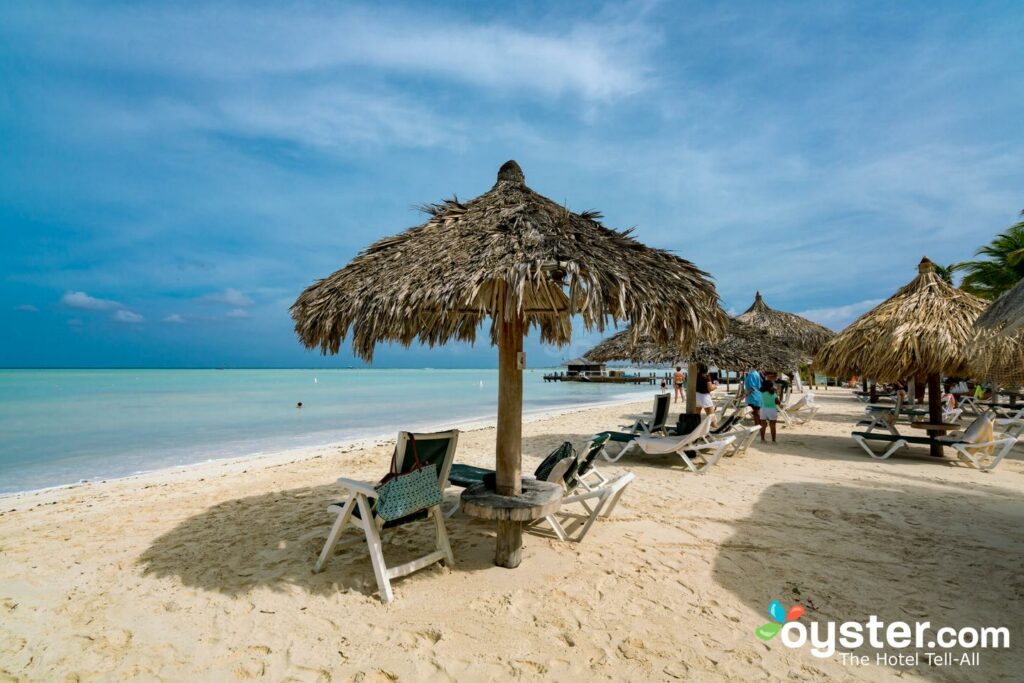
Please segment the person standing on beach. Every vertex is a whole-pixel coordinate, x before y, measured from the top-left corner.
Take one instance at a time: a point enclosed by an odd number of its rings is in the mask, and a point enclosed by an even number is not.
[[[761,377],[758,371],[752,368],[747,374],[744,380],[743,389],[745,395],[746,405],[751,409],[753,419],[756,425],[761,425],[760,411],[762,403],[761,394]]]
[[[765,442],[766,429],[770,427],[772,444],[776,442],[776,433],[778,413],[777,407],[778,395],[778,387],[773,380],[773,374],[769,374],[761,386],[760,394],[762,402],[760,428],[760,437],[762,442]]]
[[[696,402],[698,409],[698,413],[702,408],[706,414],[710,415],[714,413],[715,409],[711,394],[717,387],[712,381],[706,365],[702,363],[697,366],[696,383]]]
[[[686,374],[683,373],[681,366],[676,366],[673,378],[674,394],[674,402],[685,401],[684,388],[684,384],[686,380]]]

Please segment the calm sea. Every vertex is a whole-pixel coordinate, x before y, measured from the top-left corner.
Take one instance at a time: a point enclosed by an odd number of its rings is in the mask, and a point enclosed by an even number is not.
[[[118,476],[229,457],[250,455],[392,433],[404,429],[494,417],[496,409],[497,371],[484,369],[436,370],[324,369],[318,370],[0,370],[0,494]],[[524,409],[530,411],[612,401],[632,395],[651,395],[653,386],[542,382],[543,368],[524,373]]]

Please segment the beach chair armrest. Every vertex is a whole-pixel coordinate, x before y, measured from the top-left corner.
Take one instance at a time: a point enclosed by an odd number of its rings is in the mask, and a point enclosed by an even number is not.
[[[378,498],[378,492],[372,483],[344,478],[338,478],[336,483],[354,493],[361,494],[369,498]]]

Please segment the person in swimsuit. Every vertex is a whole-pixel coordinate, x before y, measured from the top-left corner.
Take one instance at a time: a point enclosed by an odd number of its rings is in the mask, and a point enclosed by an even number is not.
[[[698,365],[696,379],[696,404],[698,413],[703,409],[706,414],[710,415],[715,412],[715,408],[711,394],[717,387],[712,381],[706,365],[702,363]]]
[[[685,401],[684,388],[684,384],[686,380],[686,375],[682,371],[681,366],[676,366],[673,378],[674,394],[674,402]]]

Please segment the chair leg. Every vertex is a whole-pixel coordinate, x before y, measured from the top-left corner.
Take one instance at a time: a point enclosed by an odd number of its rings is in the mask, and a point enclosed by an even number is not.
[[[433,506],[430,513],[434,520],[436,529],[436,541],[437,549],[445,554],[445,564],[450,567],[455,567],[455,561],[450,545],[449,540],[444,522],[444,518],[440,506]]]
[[[367,498],[362,495],[357,495],[357,502],[359,506],[361,519],[359,521],[366,538],[370,556],[379,590],[382,602],[389,603],[393,600],[393,594],[384,559],[380,534],[375,523],[371,508]]]
[[[350,520],[355,500],[355,496],[350,496],[346,501],[342,510],[338,515],[330,531],[326,542],[314,567],[314,573],[318,573],[322,571],[324,565],[328,559],[340,535]]]

